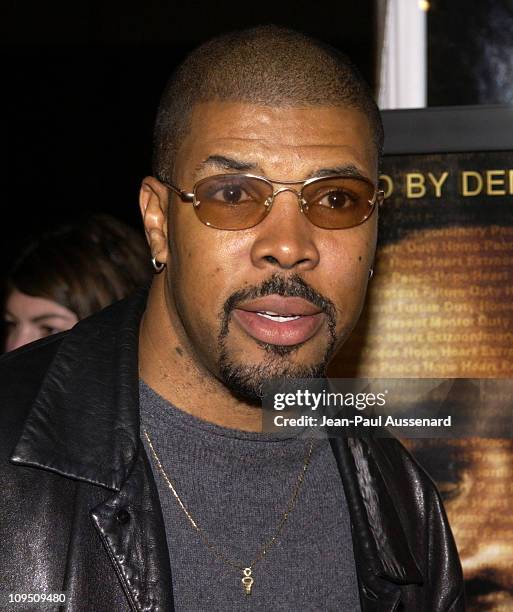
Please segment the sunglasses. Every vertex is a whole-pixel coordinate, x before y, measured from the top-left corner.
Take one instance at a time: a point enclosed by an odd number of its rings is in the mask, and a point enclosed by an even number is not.
[[[257,225],[269,214],[277,194],[289,190],[297,195],[300,210],[314,226],[326,229],[348,229],[361,224],[369,218],[376,206],[382,203],[385,192],[378,190],[369,179],[334,175],[314,178],[304,181],[271,181],[267,178],[248,174],[222,174],[207,177],[197,182],[190,193],[183,190],[157,177],[159,181],[179,196],[183,202],[192,203],[197,216],[201,222],[210,227],[223,230],[239,230],[248,229]],[[274,183],[281,185],[302,185],[299,191],[286,186],[274,190]]]

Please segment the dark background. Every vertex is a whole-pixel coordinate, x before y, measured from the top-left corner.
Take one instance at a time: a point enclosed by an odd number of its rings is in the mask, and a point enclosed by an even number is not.
[[[271,22],[289,26],[312,34],[346,50],[369,79],[373,81],[373,9],[370,0],[331,6],[330,10],[314,10],[311,2],[295,2],[293,11],[277,2],[273,10],[247,12],[241,4],[224,3],[221,11],[216,3],[191,3],[184,5],[152,1],[131,6],[125,3],[119,13],[109,4],[97,6],[79,0],[49,11],[47,3],[21,4],[12,5],[9,28],[3,20],[3,83],[8,95],[4,97],[7,138],[7,180],[3,203],[5,228],[2,232],[4,266],[16,251],[16,244],[28,231],[37,230],[58,216],[85,210],[109,212],[140,227],[137,195],[141,178],[151,171],[151,131],[159,96],[170,73],[187,52],[209,37],[236,28]],[[334,21],[343,26],[337,31],[333,26]]]
[[[513,104],[513,0],[430,0],[430,9],[428,13],[428,106],[488,104]]]
[[[321,38],[348,53],[372,85],[376,85],[375,13],[373,0],[340,0],[336,3],[310,2],[279,3],[267,8],[259,3],[248,5],[233,2],[181,4],[154,0],[138,3],[98,3],[82,0],[64,3],[22,2],[2,2],[0,21],[2,84],[2,120],[6,157],[2,185],[1,274],[5,272],[26,237],[57,220],[86,211],[108,211],[140,228],[137,194],[141,178],[151,171],[151,129],[159,96],[173,67],[199,42],[224,31],[264,23],[274,23],[292,27]],[[513,0],[433,0],[429,14],[429,103],[438,105],[513,102],[512,79],[508,81],[507,65],[512,53]],[[506,66],[501,83],[497,83],[497,62]]]

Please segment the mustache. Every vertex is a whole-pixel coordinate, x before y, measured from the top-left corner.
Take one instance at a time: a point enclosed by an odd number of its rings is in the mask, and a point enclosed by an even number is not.
[[[226,321],[232,310],[236,308],[240,304],[246,301],[275,294],[284,297],[300,297],[312,303],[325,313],[333,326],[336,319],[336,310],[335,306],[331,300],[314,289],[297,274],[285,278],[277,274],[275,274],[258,286],[248,287],[235,292],[226,301],[223,307],[223,319]]]

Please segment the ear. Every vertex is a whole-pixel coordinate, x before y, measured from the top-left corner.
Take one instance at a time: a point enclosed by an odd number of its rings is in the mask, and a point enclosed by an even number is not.
[[[139,203],[144,225],[146,237],[153,257],[160,263],[166,263],[168,256],[167,221],[169,198],[168,189],[154,177],[148,176],[142,180],[139,196]]]

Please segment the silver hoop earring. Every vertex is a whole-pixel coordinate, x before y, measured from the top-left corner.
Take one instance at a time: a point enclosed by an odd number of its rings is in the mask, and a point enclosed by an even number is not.
[[[374,273],[374,269],[372,267],[370,268],[369,269],[369,279],[370,281],[373,277]]]
[[[154,269],[156,273],[160,273],[164,268],[165,267],[165,263],[157,262],[156,257],[153,257],[151,261]]]

